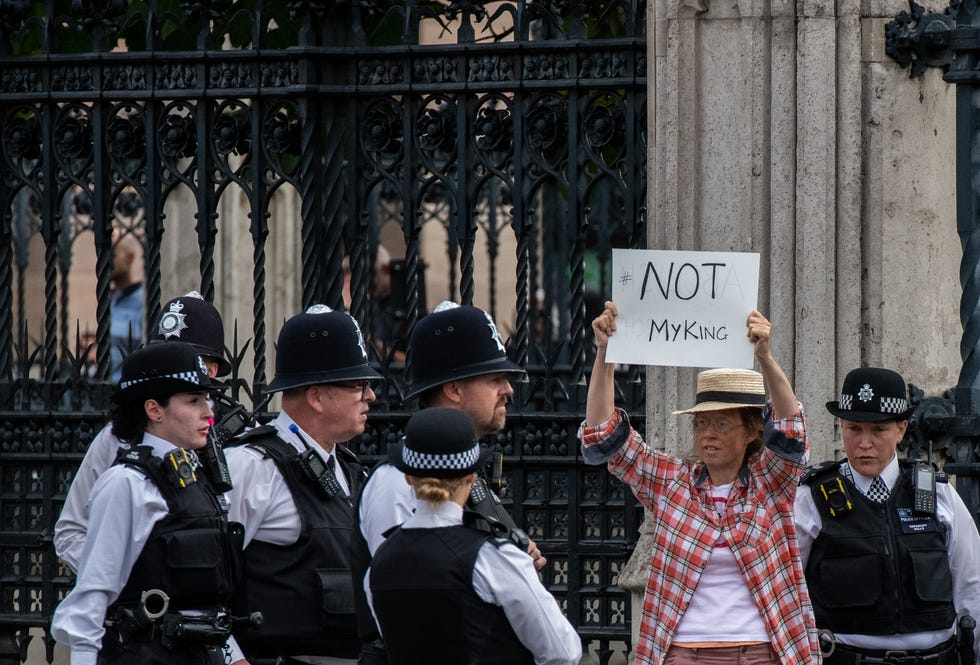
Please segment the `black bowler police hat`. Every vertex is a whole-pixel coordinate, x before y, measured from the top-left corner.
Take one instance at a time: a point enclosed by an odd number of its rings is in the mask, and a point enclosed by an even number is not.
[[[488,447],[482,447],[477,438],[474,422],[470,416],[462,411],[450,408],[433,407],[421,410],[412,415],[407,424],[402,442],[390,445],[388,449],[388,461],[402,472],[416,477],[457,478],[468,475],[486,464],[492,452]]]
[[[827,402],[826,407],[830,413],[844,420],[860,422],[872,422],[899,421],[908,419],[914,410],[910,405],[907,396],[906,383],[901,375],[891,370],[871,367],[854,369],[845,376],[839,400]]]
[[[445,300],[431,313],[418,321],[410,337],[407,349],[407,363],[411,373],[411,380],[406,399],[413,397],[429,389],[452,381],[501,372],[524,375],[524,370],[508,358],[502,339],[491,317],[484,310],[471,306],[461,306]]]
[[[179,341],[192,345],[200,355],[215,359],[218,364],[217,376],[225,376],[233,370],[224,353],[224,330],[221,316],[217,309],[196,291],[192,291],[182,296],[174,298],[164,304],[158,323],[151,342],[166,341]]]
[[[332,383],[345,381],[383,378],[369,364],[364,340],[356,321],[345,312],[332,310],[324,305],[313,305],[303,313],[293,316],[284,324],[278,336],[275,377],[263,392],[271,393],[309,385]]]
[[[112,399],[118,404],[137,404],[149,399],[164,399],[180,392],[206,392],[212,385],[205,362],[191,345],[181,342],[160,342],[149,344],[129,354],[123,362],[120,381]]]

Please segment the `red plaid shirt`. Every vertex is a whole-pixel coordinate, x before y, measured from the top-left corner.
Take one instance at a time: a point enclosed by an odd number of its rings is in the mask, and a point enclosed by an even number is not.
[[[630,427],[625,413],[619,410],[607,421],[595,427],[582,426],[579,433],[587,463],[607,462],[609,470],[626,484],[654,518],[651,570],[643,603],[635,663],[661,665],[682,617],[686,611],[716,542],[722,539],[730,545],[751,594],[765,622],[774,649],[783,664],[817,663],[818,648],[812,608],[807,592],[792,516],[797,481],[804,468],[809,449],[802,411],[797,416],[772,423],[768,417],[771,407],[767,407],[763,452],[749,468],[743,467],[734,483],[722,517],[716,512],[707,471],[702,463],[693,464],[646,446],[640,435]]]

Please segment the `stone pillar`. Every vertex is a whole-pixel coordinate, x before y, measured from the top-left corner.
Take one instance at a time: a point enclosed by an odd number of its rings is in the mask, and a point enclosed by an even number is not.
[[[931,396],[955,386],[959,369],[959,264],[961,253],[955,221],[955,92],[934,69],[915,80],[884,56],[884,24],[905,7],[905,1],[811,0],[654,0],[648,9],[649,88],[648,248],[760,252],[761,260],[759,307],[774,323],[774,350],[807,410],[813,462],[842,455],[834,420],[823,405],[835,397],[845,372],[862,364],[892,367]],[[688,422],[670,414],[693,400],[696,370],[653,367],[648,369],[647,441],[674,454],[691,446]],[[650,552],[646,523],[633,558],[623,575],[623,585],[642,597]],[[634,603],[634,629],[639,625],[639,602]]]

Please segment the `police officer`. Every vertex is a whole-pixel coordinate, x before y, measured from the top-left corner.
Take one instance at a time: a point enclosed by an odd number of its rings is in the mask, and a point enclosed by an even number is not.
[[[839,399],[827,403],[828,412],[839,418],[846,460],[824,463],[805,474],[794,507],[801,555],[826,663],[856,665],[887,662],[950,665],[957,662],[956,617],[969,613],[974,619],[980,616],[980,538],[970,513],[957,493],[931,466],[898,459],[896,449],[906,432],[911,412],[904,379],[893,370],[861,367],[846,374]],[[969,663],[976,653],[968,645],[958,657]],[[975,645],[973,631],[962,631],[962,644]]]
[[[54,543],[56,553],[73,571],[77,570],[86,535],[89,512],[88,500],[90,492],[97,479],[115,460],[120,447],[127,447],[114,436],[111,421],[92,440],[78,469],[75,474],[61,513],[55,526]],[[203,299],[199,293],[193,291],[169,301],[163,307],[151,344],[163,341],[180,341],[191,345],[204,360],[210,378],[223,377],[231,372],[231,366],[224,356],[224,329],[220,314],[214,306]]]
[[[364,341],[356,321],[346,313],[317,305],[287,320],[278,336],[275,377],[266,392],[282,392],[282,411],[270,424],[244,433],[226,453],[235,488],[229,494],[231,516],[245,525],[245,567],[241,608],[262,610],[266,623],[259,629],[235,633],[253,665],[286,657],[290,663],[347,664],[356,662],[359,646],[353,607],[349,541],[354,518],[351,499],[360,489],[364,473],[355,456],[341,444],[363,433],[370,404],[375,398],[370,382],[381,377],[369,365]]]
[[[464,522],[464,508],[478,469],[487,463],[489,451],[480,447],[471,417],[459,409],[435,407],[415,413],[406,425],[403,443],[390,447],[389,462],[406,476],[417,498],[414,514],[382,543],[375,554],[364,585],[370,589],[369,602],[381,628],[391,665],[467,664],[494,665],[577,665],[582,653],[580,638],[538,579],[531,559],[508,538],[500,538]]]
[[[222,649],[230,635],[230,618],[225,610],[240,564],[242,533],[240,525],[230,525],[218,495],[198,471],[194,451],[206,444],[212,413],[206,394],[211,384],[204,362],[191,346],[176,341],[147,346],[129,355],[123,364],[120,384],[113,396],[112,425],[115,437],[131,446],[97,481],[91,493],[88,531],[74,588],[56,609],[52,623],[52,636],[70,647],[72,664],[160,665],[177,663],[217,665],[227,662]],[[229,644],[228,662],[241,661],[241,654]]]
[[[406,399],[418,396],[422,407],[442,407],[458,409],[468,414],[474,422],[478,436],[483,437],[500,432],[505,426],[508,400],[514,392],[509,379],[524,375],[523,370],[508,358],[502,339],[491,317],[484,310],[471,306],[461,306],[448,301],[442,303],[430,314],[419,320],[410,337],[407,352],[411,381]],[[372,471],[357,504],[358,527],[353,536],[353,568],[358,605],[359,632],[365,643],[360,660],[361,665],[383,665],[385,661],[383,644],[360,592],[364,574],[373,554],[384,539],[384,533],[403,522],[411,515],[415,499],[401,472],[390,464],[381,464]],[[536,567],[541,568],[546,562],[534,543],[517,527],[485,480],[477,476],[468,505],[468,519],[479,519],[479,525],[489,531],[512,538],[531,555]]]

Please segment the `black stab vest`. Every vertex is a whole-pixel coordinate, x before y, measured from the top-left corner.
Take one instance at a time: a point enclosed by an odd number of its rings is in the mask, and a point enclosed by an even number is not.
[[[371,566],[371,588],[373,605],[384,637],[390,665],[534,665],[533,655],[518,639],[501,607],[482,600],[473,589],[473,570],[480,548],[492,538],[484,531],[461,525],[429,529],[399,529],[392,533],[377,551]],[[496,546],[511,547],[510,542],[492,541]]]
[[[216,495],[198,468],[197,481],[179,488],[166,473],[162,459],[154,456],[149,445],[120,450],[115,463],[140,469],[157,487],[168,504],[168,515],[155,524],[147,542],[134,565],[127,582],[114,605],[136,606],[144,590],[160,589],[170,597],[169,610],[217,608],[228,603],[240,572],[243,531],[241,525],[227,522],[227,516]]]
[[[913,515],[912,464],[901,460],[899,478],[885,504],[877,504],[869,500],[846,478],[839,474],[840,463],[826,465],[811,477],[804,477],[802,482],[808,486],[822,519],[822,529],[812,546],[805,573],[818,627],[845,633],[876,635],[929,631],[949,628],[957,617],[952,601],[952,580],[945,543],[948,528],[934,516]],[[838,477],[847,491],[854,509],[832,516],[820,489],[821,483],[837,482]]]
[[[368,606],[363,586],[363,579],[371,563],[370,550],[361,528],[359,510],[364,488],[368,483],[367,479],[357,494],[354,509],[355,527],[351,537],[351,567],[353,575],[353,584],[359,636],[364,642],[371,642],[380,638],[377,626]],[[471,525],[496,537],[509,538],[517,527],[514,521],[497,498],[492,492],[484,479],[478,477],[465,508],[470,515],[483,517],[472,521]],[[384,464],[382,463],[374,467],[371,476]]]
[[[258,629],[236,630],[235,636],[247,655],[255,657],[302,655],[356,658],[359,652],[350,565],[350,537],[354,519],[352,505],[348,499],[340,496],[328,497],[306,476],[298,465],[300,456],[292,446],[278,438],[273,428],[267,426],[250,430],[237,439],[235,443],[248,445],[272,459],[282,475],[296,505],[301,523],[300,536],[295,544],[280,546],[253,539],[245,549],[243,580],[233,606],[236,615],[257,610],[264,614],[264,624]],[[352,452],[338,445],[334,452],[355,496],[363,481],[363,471]]]

